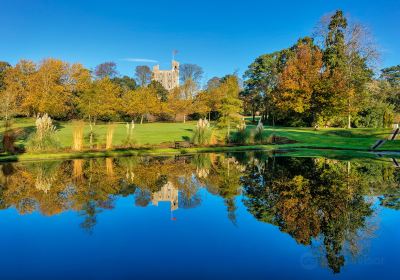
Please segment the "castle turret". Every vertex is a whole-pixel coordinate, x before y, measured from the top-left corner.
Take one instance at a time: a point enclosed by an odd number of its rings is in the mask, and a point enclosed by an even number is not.
[[[171,90],[176,87],[179,87],[179,62],[172,60],[171,66],[171,70],[161,70],[159,69],[159,65],[155,65],[153,68],[153,72],[152,79],[161,83],[167,90]]]

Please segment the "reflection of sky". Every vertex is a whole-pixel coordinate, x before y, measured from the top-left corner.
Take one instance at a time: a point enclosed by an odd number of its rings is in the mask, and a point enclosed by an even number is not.
[[[241,201],[241,197],[237,197],[237,225],[235,226],[227,217],[226,207],[222,198],[209,194],[203,188],[199,193],[202,199],[201,205],[191,209],[179,209],[173,213],[177,221],[170,220],[170,205],[166,202],[160,202],[158,206],[135,207],[133,196],[116,199],[114,210],[105,210],[97,215],[97,223],[91,235],[81,229],[79,225],[83,218],[71,210],[48,218],[36,213],[25,215],[18,215],[15,209],[0,210],[0,215],[1,279],[36,277],[44,275],[49,279],[116,279],[130,276],[138,279],[153,278],[174,279],[207,278],[253,279],[294,278],[320,279],[333,277],[333,273],[328,269],[315,265],[311,247],[297,244],[295,240],[287,234],[280,232],[278,227],[257,221],[246,209]],[[362,276],[366,279],[389,276],[400,266],[398,255],[400,247],[400,212],[388,209],[379,208],[379,227],[374,238],[370,242],[366,255],[353,264],[347,261],[337,279],[354,279]]]

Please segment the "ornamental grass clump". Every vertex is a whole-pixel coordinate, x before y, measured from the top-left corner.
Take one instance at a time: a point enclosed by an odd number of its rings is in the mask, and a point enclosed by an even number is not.
[[[192,140],[193,144],[198,145],[205,145],[209,144],[211,135],[210,123],[209,122],[207,119],[202,119],[200,118],[197,123],[196,126]]]
[[[132,147],[136,144],[136,140],[134,136],[134,132],[135,124],[133,120],[132,119],[131,123],[126,122],[126,138],[124,142],[124,146],[127,147]]]
[[[265,142],[264,129],[263,123],[262,123],[260,119],[256,128],[255,127],[254,135],[254,139],[255,143],[262,144]]]
[[[237,126],[237,130],[235,134],[234,133],[232,141],[233,143],[242,144],[248,144],[252,142],[251,135],[250,131],[246,129],[247,127],[244,119],[243,118]]]
[[[82,151],[83,147],[83,141],[84,135],[83,137],[84,127],[84,122],[80,121],[78,121],[73,123],[73,141],[72,150],[77,151]]]
[[[115,128],[115,124],[109,124],[108,127],[106,137],[106,149],[108,150],[112,149],[113,145],[113,137]]]
[[[30,136],[27,143],[27,147],[28,151],[34,152],[47,151],[53,151],[59,149],[60,145],[56,137],[56,128],[53,124],[51,117],[46,114],[42,116],[38,116],[35,123],[36,127],[36,131]]]

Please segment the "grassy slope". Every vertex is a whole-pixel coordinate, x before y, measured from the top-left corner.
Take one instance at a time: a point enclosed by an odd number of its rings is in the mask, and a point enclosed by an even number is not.
[[[316,131],[310,128],[286,128],[282,127],[276,128],[266,127],[265,132],[266,135],[274,134],[289,138],[298,142],[293,144],[280,145],[279,147],[288,148],[308,147],[313,148],[349,149],[362,150],[367,150],[379,139],[387,138],[391,131],[390,129],[323,129]],[[154,123],[136,124],[134,131],[137,144],[142,145],[155,145],[167,142],[180,141],[191,137],[195,122],[187,122],[186,124],[180,123]],[[68,149],[72,143],[72,135],[73,125],[69,122],[61,122],[57,124],[59,129],[57,135],[61,143],[62,147]],[[24,135],[19,139],[18,144],[24,145],[28,134],[34,130],[34,119],[17,119],[14,124],[14,127],[19,127],[25,131]],[[121,145],[126,135],[126,128],[124,123],[118,123],[115,128],[114,141],[114,145]],[[107,130],[107,124],[99,124],[94,127],[100,143],[104,143]],[[386,142],[380,150],[400,150],[400,140]],[[89,132],[89,127],[85,126],[85,135]],[[249,130],[255,126],[248,126]],[[0,134],[3,132],[1,128]]]

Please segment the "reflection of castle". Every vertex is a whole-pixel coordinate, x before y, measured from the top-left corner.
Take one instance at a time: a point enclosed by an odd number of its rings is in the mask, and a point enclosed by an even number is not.
[[[172,60],[172,66],[171,70],[161,70],[159,69],[159,65],[155,65],[153,68],[152,79],[159,82],[163,85],[165,89],[170,90],[171,90],[176,87],[179,87],[179,62]]]
[[[158,207],[158,203],[162,201],[166,201],[171,203],[171,211],[177,210],[178,208],[178,196],[179,192],[177,188],[174,187],[172,183],[168,182],[161,189],[161,190],[152,194],[152,204]]]

